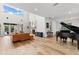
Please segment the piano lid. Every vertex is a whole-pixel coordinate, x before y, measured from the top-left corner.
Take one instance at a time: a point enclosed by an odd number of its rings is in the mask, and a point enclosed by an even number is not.
[[[69,25],[63,22],[60,23],[60,24],[73,31],[78,34],[79,34],[79,27],[71,25]]]

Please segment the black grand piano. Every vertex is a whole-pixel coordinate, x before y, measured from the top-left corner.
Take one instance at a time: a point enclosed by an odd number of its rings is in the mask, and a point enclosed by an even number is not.
[[[63,22],[60,23],[60,24],[69,29],[75,32],[76,34],[77,45],[77,49],[79,49],[79,27],[71,25],[69,25]]]

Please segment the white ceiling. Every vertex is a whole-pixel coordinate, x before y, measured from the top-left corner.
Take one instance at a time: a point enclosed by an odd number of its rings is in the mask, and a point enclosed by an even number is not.
[[[46,17],[62,17],[67,16],[67,17],[75,15],[79,15],[79,4],[77,3],[58,3],[58,5],[54,6],[55,3],[11,3],[10,5],[14,6],[18,8],[20,8],[29,12],[31,12],[38,15]],[[36,11],[35,12],[35,10],[36,10]]]

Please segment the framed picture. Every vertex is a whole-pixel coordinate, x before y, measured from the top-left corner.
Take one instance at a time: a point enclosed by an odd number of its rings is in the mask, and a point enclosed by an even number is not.
[[[46,23],[46,28],[49,28],[49,23]]]

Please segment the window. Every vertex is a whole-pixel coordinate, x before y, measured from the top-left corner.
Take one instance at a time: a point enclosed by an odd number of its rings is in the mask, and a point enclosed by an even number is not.
[[[17,8],[14,8],[8,5],[3,5],[3,9],[5,13],[9,13],[19,16],[23,16],[24,14],[25,13],[21,10],[17,10]]]

